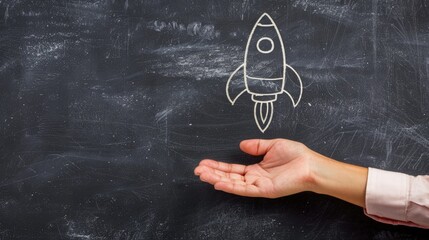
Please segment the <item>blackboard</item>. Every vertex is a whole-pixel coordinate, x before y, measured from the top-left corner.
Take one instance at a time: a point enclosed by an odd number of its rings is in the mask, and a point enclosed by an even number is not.
[[[44,1],[2,0],[0,7],[0,239],[423,239],[427,231],[415,228],[385,225],[366,217],[360,208],[329,197],[306,193],[274,200],[238,197],[215,191],[192,174],[194,168],[203,157],[246,164],[259,161],[240,152],[238,145],[241,140],[249,138],[286,138],[300,141],[318,152],[345,162],[414,174],[429,174],[429,1],[318,1],[314,0],[276,1],[130,0],[50,0]],[[225,86],[231,73],[242,63],[247,40],[255,22],[264,13],[268,13],[276,23],[282,36],[288,63],[301,75],[303,86],[302,100],[295,109],[286,95],[279,95],[271,124],[264,134],[257,128],[253,116],[254,105],[250,95],[243,95],[232,107],[225,94]]]

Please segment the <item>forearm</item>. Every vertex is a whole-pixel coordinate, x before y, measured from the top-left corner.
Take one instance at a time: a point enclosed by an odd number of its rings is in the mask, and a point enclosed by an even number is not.
[[[365,199],[366,185],[368,173],[368,169],[363,167],[353,165],[337,161],[319,154],[317,152],[311,161],[310,170],[311,178],[310,191],[335,197],[359,206],[365,207]]]

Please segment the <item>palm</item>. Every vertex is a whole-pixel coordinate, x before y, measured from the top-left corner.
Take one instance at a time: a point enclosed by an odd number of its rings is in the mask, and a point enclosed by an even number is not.
[[[302,187],[302,180],[305,175],[305,161],[299,161],[302,160],[300,151],[296,151],[296,146],[291,146],[296,142],[284,142],[267,145],[265,149],[261,148],[259,141],[256,146],[250,142],[249,146],[241,146],[244,151],[253,155],[258,155],[265,154],[264,159],[260,163],[247,166],[236,164],[231,164],[209,160],[203,160],[194,172],[204,181],[214,185],[216,189],[235,194],[245,196],[264,197],[273,198],[292,194],[301,191]]]

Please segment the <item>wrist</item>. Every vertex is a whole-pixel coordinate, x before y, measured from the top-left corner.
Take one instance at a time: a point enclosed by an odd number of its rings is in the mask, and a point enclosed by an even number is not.
[[[328,158],[315,152],[313,152],[311,157],[309,157],[309,168],[307,181],[307,190],[313,192],[321,194],[324,194],[321,192],[323,188],[324,189],[325,182],[327,177],[328,177],[326,173],[326,169],[328,169],[330,164]]]
[[[323,194],[335,197],[359,206],[364,207],[365,205],[365,198],[367,175],[368,169],[363,167],[353,165],[337,161],[317,153],[313,152],[313,156],[310,161],[309,166],[308,190],[319,194]]]

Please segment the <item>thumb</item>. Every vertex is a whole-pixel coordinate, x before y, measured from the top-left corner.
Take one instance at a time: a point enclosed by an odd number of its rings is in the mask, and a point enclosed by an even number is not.
[[[251,155],[257,156],[266,154],[277,140],[254,139],[248,139],[250,140],[245,140],[241,141],[240,146],[240,148],[242,151]]]

